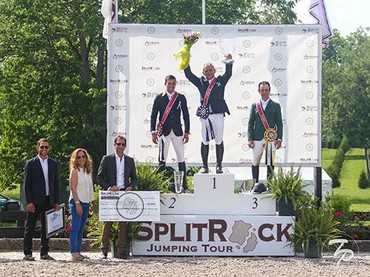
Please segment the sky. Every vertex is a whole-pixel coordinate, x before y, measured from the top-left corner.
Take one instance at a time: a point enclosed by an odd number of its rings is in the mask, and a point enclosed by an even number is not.
[[[325,5],[331,28],[332,29],[338,29],[342,36],[346,36],[355,31],[359,27],[370,27],[370,0],[325,0]],[[315,23],[314,19],[309,15],[308,10],[311,0],[301,0],[296,6],[295,11],[298,17],[302,22],[304,24],[310,24]]]

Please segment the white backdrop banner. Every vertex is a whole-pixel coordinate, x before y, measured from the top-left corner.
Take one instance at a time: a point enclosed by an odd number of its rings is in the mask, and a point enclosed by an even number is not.
[[[128,138],[127,154],[134,157],[138,162],[150,162],[157,163],[158,147],[151,142],[150,125],[150,116],[154,97],[165,90],[164,81],[165,76],[171,74],[176,76],[178,83],[176,90],[186,96],[190,114],[190,141],[185,147],[185,157],[188,165],[201,165],[200,147],[201,139],[199,118],[195,114],[200,98],[198,90],[186,78],[183,71],[178,69],[179,60],[175,61],[174,56],[183,46],[183,34],[199,31],[203,37],[192,47],[190,65],[195,75],[201,76],[203,63],[212,62],[217,70],[216,75],[223,74],[225,69],[221,47],[222,41],[227,40],[234,59],[233,74],[226,87],[225,98],[231,113],[225,117],[224,143],[225,145],[224,166],[249,166],[252,158],[252,152],[247,145],[247,125],[251,105],[260,99],[257,89],[258,83],[265,80],[271,83],[271,99],[280,103],[282,110],[284,129],[282,149],[276,151],[276,163],[283,165],[321,166],[321,25],[175,25],[111,24],[109,29],[108,48],[107,153],[114,152],[113,138],[120,133]],[[168,160],[169,164],[178,162],[171,146]],[[211,143],[210,162],[216,163],[214,144]]]

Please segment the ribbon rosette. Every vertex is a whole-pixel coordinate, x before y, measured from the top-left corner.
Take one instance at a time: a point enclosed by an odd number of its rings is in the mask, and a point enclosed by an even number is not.
[[[195,44],[199,39],[201,35],[200,32],[194,32],[187,35],[184,35],[183,33],[184,41],[184,45],[180,51],[175,55],[175,58],[176,60],[181,56],[182,59],[179,65],[179,69],[182,70],[183,70],[188,67],[190,60],[190,50],[191,46]]]

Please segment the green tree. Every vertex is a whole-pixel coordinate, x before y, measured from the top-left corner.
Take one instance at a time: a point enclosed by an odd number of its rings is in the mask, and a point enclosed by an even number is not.
[[[327,140],[338,138],[339,140],[345,135],[348,139],[351,147],[364,148],[367,165],[367,173],[369,177],[369,155],[368,151],[370,144],[370,128],[368,112],[370,109],[370,88],[369,84],[370,76],[370,38],[368,33],[370,29],[365,30],[360,28],[356,31],[345,38],[341,38],[339,33],[335,34],[333,45],[329,47],[329,51],[323,62],[323,89],[324,93],[323,102],[323,129]]]
[[[95,161],[104,153],[106,132],[105,119],[105,103],[106,95],[103,90],[104,78],[104,56],[105,42],[101,37],[102,19],[99,14],[100,1],[40,0],[10,0],[0,2],[0,23],[2,27],[0,33],[0,103],[1,107],[0,122],[0,156],[0,189],[13,184],[22,183],[22,172],[26,160],[35,154],[35,143],[41,137],[49,137],[53,148],[51,155],[61,162],[62,183],[65,187],[68,174],[67,164],[70,154],[75,147],[83,147],[93,154]]]

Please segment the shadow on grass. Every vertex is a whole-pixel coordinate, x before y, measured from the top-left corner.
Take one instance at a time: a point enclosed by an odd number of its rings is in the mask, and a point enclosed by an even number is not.
[[[365,159],[364,155],[346,155],[345,158],[345,160],[365,160]]]

